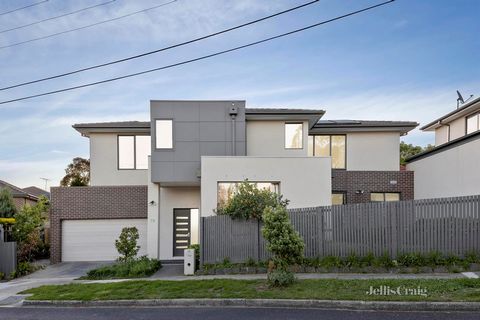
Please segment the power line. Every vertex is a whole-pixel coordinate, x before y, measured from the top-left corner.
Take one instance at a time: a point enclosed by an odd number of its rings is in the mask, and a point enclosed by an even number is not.
[[[152,10],[177,2],[179,0],[174,0],[158,5],[137,11],[113,18],[105,20],[95,23],[63,31],[27,40],[3,46],[0,46],[0,50],[20,45],[50,38],[60,35],[89,28],[95,26],[122,19],[138,14],[146,12]]]
[[[14,88],[41,82],[71,75],[82,72],[119,63],[143,57],[164,51],[183,46],[203,40],[238,29],[263,21],[267,20],[272,18],[313,4],[320,0],[314,0],[304,4],[284,10],[268,16],[264,17],[226,29],[200,37],[176,44],[140,54],[92,66],[83,68],[60,74],[39,79],[25,82],[0,88],[0,91],[2,91]]]
[[[41,20],[26,24],[8,29],[1,30],[0,33],[4,33],[28,27],[39,24],[44,22],[53,20],[71,15],[91,9],[109,4],[114,2],[117,0],[111,0],[91,6],[83,8],[70,12],[55,16]]]
[[[2,15],[4,15],[18,11],[35,6],[36,6],[49,1],[50,0],[44,0],[42,1],[41,1],[27,5],[23,7],[15,8],[17,9],[12,9],[12,10],[0,13],[0,17]]]
[[[323,21],[311,25],[274,36],[250,43],[214,53],[172,64],[156,68],[112,78],[61,89],[23,97],[4,101],[0,101],[0,105],[49,95],[65,92],[106,83],[120,80],[141,75],[171,68],[192,63],[228,53],[267,42],[294,34],[326,24],[335,21],[351,16],[359,14],[393,2],[396,0],[390,0],[374,5]]]

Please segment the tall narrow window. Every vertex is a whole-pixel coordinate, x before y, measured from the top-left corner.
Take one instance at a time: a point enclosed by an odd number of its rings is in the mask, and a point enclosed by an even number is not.
[[[155,120],[156,142],[156,148],[159,149],[172,149],[173,147],[173,121],[171,120]]]
[[[135,136],[118,136],[118,165],[119,169],[135,169]]]
[[[285,126],[285,148],[288,149],[302,149],[303,147],[303,123],[286,123]]]
[[[118,136],[118,169],[148,169],[148,157],[151,153],[150,136],[135,136]]]
[[[467,124],[466,133],[469,134],[479,130],[480,128],[480,114],[477,114],[467,117]]]

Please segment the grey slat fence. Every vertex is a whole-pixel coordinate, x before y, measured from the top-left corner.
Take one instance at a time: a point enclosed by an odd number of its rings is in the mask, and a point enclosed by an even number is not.
[[[393,257],[400,253],[418,252],[423,253],[434,251],[462,256],[471,251],[480,251],[480,196],[467,196],[463,197],[376,203],[369,203],[295,209],[289,209],[289,215],[293,225],[305,241],[305,257],[312,257],[332,255],[344,257],[352,253],[363,256],[371,252],[377,256],[387,252]],[[265,242],[261,234],[261,224],[256,221],[245,221],[233,220],[226,216],[213,216],[201,218],[201,263],[217,263],[228,257],[233,262],[243,262],[248,259],[265,260],[269,257]]]
[[[16,242],[5,242],[4,230],[1,224],[0,227],[0,272],[4,273],[7,276],[16,269],[17,261],[17,249]]]

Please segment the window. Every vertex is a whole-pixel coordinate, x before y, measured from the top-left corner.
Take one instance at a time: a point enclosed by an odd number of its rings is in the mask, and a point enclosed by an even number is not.
[[[400,201],[400,193],[371,193],[370,196],[371,201],[374,202],[383,202]]]
[[[309,136],[308,155],[313,156],[325,157],[332,156],[332,168],[337,169],[346,169],[346,135],[315,135],[313,136]]]
[[[156,145],[156,149],[172,149],[173,147],[173,121],[171,120],[155,120]]]
[[[467,117],[466,120],[467,124],[466,129],[466,134],[469,134],[474,132],[480,130],[480,113],[478,113]]]
[[[303,123],[285,123],[285,148],[288,149],[302,149],[303,147]]]
[[[342,205],[346,203],[346,198],[345,193],[341,192],[336,192],[332,193],[332,205]]]
[[[118,169],[148,169],[148,157],[151,153],[150,136],[142,136],[118,136]]]
[[[217,207],[221,207],[227,203],[227,202],[233,195],[236,191],[237,186],[240,182],[219,182],[217,186]],[[267,189],[275,193],[279,193],[279,182],[249,182],[255,184],[258,189]]]

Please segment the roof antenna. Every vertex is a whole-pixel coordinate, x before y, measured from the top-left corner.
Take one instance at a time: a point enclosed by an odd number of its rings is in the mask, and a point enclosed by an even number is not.
[[[464,100],[464,99],[460,92],[458,91],[460,90],[455,91],[457,92],[457,97],[458,95],[457,102],[457,109],[462,105],[469,101],[473,98],[473,94],[471,94],[469,98],[466,100]]]
[[[47,187],[49,181],[51,181],[51,179],[40,177],[41,180],[44,180],[45,184],[45,186],[44,190],[46,191],[48,190]]]

